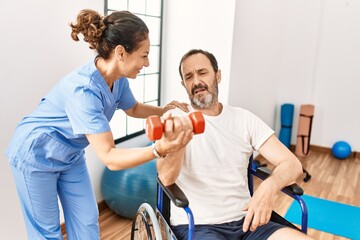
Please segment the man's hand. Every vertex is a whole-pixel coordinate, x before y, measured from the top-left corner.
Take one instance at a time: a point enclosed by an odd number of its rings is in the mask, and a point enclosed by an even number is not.
[[[243,230],[244,232],[249,230],[254,231],[257,227],[265,224],[269,221],[274,205],[275,198],[282,188],[297,180],[295,179],[302,174],[302,167],[300,162],[292,152],[282,144],[278,138],[273,133],[262,145],[259,149],[259,153],[273,165],[275,166],[270,177],[261,183],[247,205],[244,209],[248,211],[244,221]]]
[[[258,227],[268,223],[269,222],[274,205],[274,203],[277,191],[277,188],[271,180],[269,178],[263,182],[259,186],[252,197],[249,202],[243,210],[248,211],[243,224],[243,231],[246,232],[250,229],[250,231],[254,231]]]
[[[192,122],[189,116],[178,116],[172,117],[170,113],[163,114],[163,118],[165,121],[163,134],[161,138],[155,142],[156,147],[157,151],[163,155],[173,152],[175,152],[186,146],[186,145],[192,138],[194,134],[193,131],[193,127]]]

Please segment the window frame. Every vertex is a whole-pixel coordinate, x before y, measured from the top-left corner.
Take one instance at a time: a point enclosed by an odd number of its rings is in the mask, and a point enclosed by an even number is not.
[[[163,20],[163,0],[159,0],[160,9],[159,10],[159,16],[151,15],[146,13],[146,7],[144,12],[140,13],[131,11],[133,13],[138,16],[142,18],[149,28],[150,32],[151,30],[147,21],[146,22],[146,17],[155,18],[159,18],[160,22],[159,31],[159,36],[157,36],[159,39],[158,43],[149,45],[151,47],[159,47],[158,58],[158,69],[154,72],[146,73],[146,67],[143,73],[141,73],[136,77],[136,81],[139,78],[143,78],[143,101],[137,100],[137,101],[145,104],[150,103],[156,103],[155,106],[160,106],[161,82],[161,72],[162,42]],[[136,121],[131,117],[126,115],[126,121],[120,123],[125,125],[125,136],[121,136],[118,138],[114,138],[115,145],[128,140],[144,134],[145,132],[145,119],[142,120],[143,124],[143,129],[129,134],[129,126],[131,123],[131,121]],[[158,75],[157,84],[158,84],[157,89],[157,98],[146,101],[145,97],[146,85],[145,87],[146,76],[150,76],[152,75]],[[129,4],[130,0],[117,0],[126,2],[127,9],[113,9],[109,8],[108,0],[104,0],[104,16],[114,11],[123,10],[129,10]],[[142,0],[145,2],[145,7],[148,1],[149,0]],[[129,83],[135,80],[135,79],[129,79]],[[122,111],[121,109],[117,109],[114,114],[115,115],[117,111]],[[111,132],[114,132],[113,128]],[[151,50],[150,53],[151,56]]]

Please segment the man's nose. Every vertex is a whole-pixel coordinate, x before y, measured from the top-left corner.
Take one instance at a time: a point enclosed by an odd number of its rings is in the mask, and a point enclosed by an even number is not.
[[[195,85],[201,82],[200,77],[198,74],[194,74],[194,78],[192,79],[194,79],[194,83]]]

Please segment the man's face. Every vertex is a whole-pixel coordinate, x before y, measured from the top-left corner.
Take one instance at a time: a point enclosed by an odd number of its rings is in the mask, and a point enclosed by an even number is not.
[[[183,79],[182,83],[186,90],[188,94],[190,100],[193,106],[198,109],[207,109],[213,106],[218,100],[218,84],[220,81],[220,71],[215,73],[209,59],[205,55],[198,53],[199,54],[192,55],[184,60],[181,68]]]

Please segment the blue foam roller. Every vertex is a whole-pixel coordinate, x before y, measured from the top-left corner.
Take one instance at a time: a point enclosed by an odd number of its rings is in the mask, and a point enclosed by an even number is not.
[[[291,142],[291,133],[292,129],[290,128],[281,128],[279,136],[279,140],[287,147],[290,148]]]
[[[281,127],[279,136],[279,140],[288,148],[290,148],[291,142],[291,137],[293,120],[294,106],[293,104],[285,104],[281,105]]]
[[[293,121],[294,105],[292,104],[283,104],[281,107],[281,125],[292,127]]]

